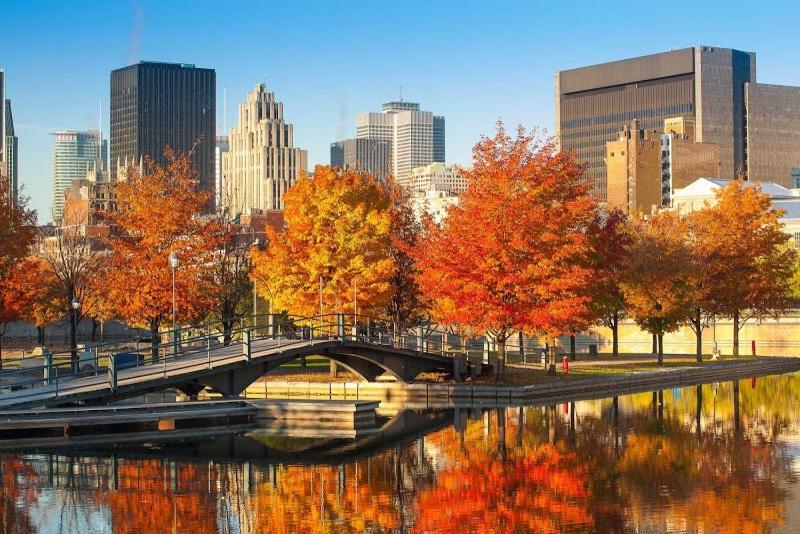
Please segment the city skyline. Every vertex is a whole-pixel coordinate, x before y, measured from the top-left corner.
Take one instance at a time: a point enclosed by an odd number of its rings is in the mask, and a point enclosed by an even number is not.
[[[292,110],[297,145],[309,149],[309,168],[328,161],[330,142],[354,136],[355,114],[399,97],[421,103],[447,118],[447,163],[470,164],[472,146],[479,135],[490,133],[499,118],[511,127],[521,124],[554,133],[553,80],[556,71],[700,44],[751,50],[758,54],[758,80],[775,84],[800,85],[800,68],[791,60],[796,49],[789,17],[774,17],[775,12],[792,6],[787,2],[774,2],[773,7],[748,13],[749,32],[737,27],[743,9],[729,3],[691,4],[691,18],[681,4],[658,14],[658,20],[674,30],[653,36],[645,5],[610,20],[605,20],[602,6],[581,6],[580,12],[565,6],[510,4],[503,10],[445,2],[429,5],[420,3],[390,19],[380,15],[392,6],[353,9],[349,24],[335,29],[330,23],[338,13],[336,5],[312,4],[301,15],[284,6],[241,6],[222,15],[209,4],[200,4],[188,18],[190,3],[177,3],[158,10],[153,2],[134,2],[75,11],[75,6],[44,2],[37,10],[25,5],[6,6],[0,25],[7,45],[0,61],[7,74],[7,97],[13,101],[15,125],[20,145],[20,181],[44,223],[50,210],[50,131],[96,128],[102,98],[104,132],[108,130],[108,88],[110,71],[143,60],[184,62],[217,69],[217,133],[221,135],[224,120],[230,129],[236,106],[255,83],[266,82]],[[286,23],[269,43],[284,41],[286,53],[264,56],[267,45],[256,30],[266,9]],[[427,37],[414,43],[391,29],[411,24]],[[79,11],[82,24],[97,30],[80,34],[67,30]],[[207,44],[186,38],[199,29],[215,36]],[[402,69],[385,58],[402,53],[407,58]],[[499,37],[491,42],[473,37],[487,31]],[[710,28],[703,21],[712,14],[719,23]],[[597,20],[604,20],[604,36],[595,32]],[[220,96],[227,85],[227,114]],[[566,27],[575,39],[562,39]],[[52,91],[53,80],[60,80],[59,91]],[[301,21],[303,39],[295,38]],[[602,46],[589,42],[600,38]]]

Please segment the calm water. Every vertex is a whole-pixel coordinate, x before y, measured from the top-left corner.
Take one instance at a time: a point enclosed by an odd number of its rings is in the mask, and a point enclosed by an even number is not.
[[[469,532],[725,532],[800,531],[800,375],[741,381],[736,389],[732,382],[545,407],[401,413],[387,422],[383,433],[358,439],[274,437],[263,432],[223,435],[190,442],[122,446],[59,454],[24,453],[0,455],[0,532]]]

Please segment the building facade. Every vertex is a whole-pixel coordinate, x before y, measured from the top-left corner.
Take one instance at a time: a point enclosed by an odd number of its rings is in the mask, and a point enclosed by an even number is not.
[[[99,131],[61,131],[55,133],[52,160],[52,206],[54,222],[60,223],[64,212],[65,191],[72,186],[73,181],[85,179],[88,171],[94,168],[107,168],[105,158],[107,144],[106,140],[101,140]]]
[[[215,178],[215,206],[222,206],[222,193],[223,189],[222,184],[222,155],[229,150],[229,143],[227,135],[216,136],[215,151],[215,168],[214,172]]]
[[[756,57],[753,53],[724,48],[698,46],[679,50],[559,72],[556,76],[556,128],[561,149],[574,150],[580,162],[586,166],[586,178],[591,180],[593,192],[598,199],[605,200],[607,193],[606,171],[602,161],[604,146],[625,125],[636,118],[644,130],[658,129],[666,118],[678,116],[688,117],[694,122],[694,141],[718,145],[720,156],[719,176],[728,180],[745,175],[756,180],[769,180],[789,186],[791,167],[800,167],[798,129],[789,127],[800,113],[800,89],[756,83]],[[770,150],[777,137],[780,149]]]
[[[242,214],[257,210],[274,210],[283,209],[283,195],[302,172],[307,172],[307,151],[294,147],[293,125],[285,121],[283,104],[275,99],[275,94],[268,91],[265,84],[258,84],[239,106],[239,123],[230,130],[228,137],[229,151],[222,154],[222,182],[223,188],[222,205],[235,214]]]
[[[445,152],[445,118],[440,116],[434,116],[432,112],[420,110],[420,104],[402,101],[384,103],[381,112],[362,113],[357,116],[356,137],[390,141],[391,172],[400,184],[408,186],[413,168],[429,165],[436,161],[444,162]]]
[[[165,164],[164,149],[169,146],[177,153],[191,153],[200,188],[214,191],[214,160],[216,124],[216,78],[214,69],[197,68],[193,65],[155,62],[141,62],[111,72],[110,108],[111,176],[115,177],[129,164],[142,165],[145,158],[151,158],[159,164]]]
[[[437,162],[426,166],[414,168],[409,182],[409,186],[412,192],[441,191],[451,193],[457,195],[464,191],[467,187],[467,181],[455,166],[448,166],[441,162]]]
[[[4,138],[5,142],[3,153],[4,162],[0,162],[0,165],[4,167],[4,170],[0,171],[0,175],[4,174],[5,178],[8,182],[12,197],[16,202],[19,188],[19,166],[18,162],[19,154],[19,146],[18,138],[15,134],[13,119],[11,108],[11,101],[6,98],[4,108],[5,115],[3,119],[5,128]]]
[[[391,142],[389,140],[370,138],[352,138],[332,143],[330,149],[330,165],[335,167],[366,172],[379,179],[383,180],[389,175],[390,153]]]

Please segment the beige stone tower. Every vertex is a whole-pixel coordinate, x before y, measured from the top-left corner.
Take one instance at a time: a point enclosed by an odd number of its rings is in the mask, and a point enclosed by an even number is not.
[[[233,215],[249,214],[257,210],[272,210],[283,209],[283,195],[294,182],[300,174],[307,171],[307,151],[293,147],[293,125],[284,120],[283,104],[275,100],[275,94],[268,91],[265,84],[258,84],[239,106],[239,122],[229,131],[229,151],[222,155],[222,188],[221,203],[223,207],[230,209]]]
[[[607,187],[607,204],[630,214],[637,212],[650,213],[654,206],[661,206],[662,193],[661,150],[661,135],[656,131],[639,129],[638,120],[634,122],[619,133],[617,140],[606,143]]]

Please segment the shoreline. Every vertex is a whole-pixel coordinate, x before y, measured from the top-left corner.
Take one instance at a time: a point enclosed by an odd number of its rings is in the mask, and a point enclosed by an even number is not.
[[[628,373],[597,375],[578,375],[554,381],[521,386],[472,385],[465,383],[439,383],[357,382],[281,381],[261,379],[250,385],[241,395],[245,398],[318,398],[379,401],[390,405],[405,404],[411,407],[441,407],[461,405],[510,404],[532,405],[585,400],[726,381],[747,379],[761,376],[783,374],[800,371],[800,357],[759,357],[754,359],[711,362],[696,366],[689,366]]]

